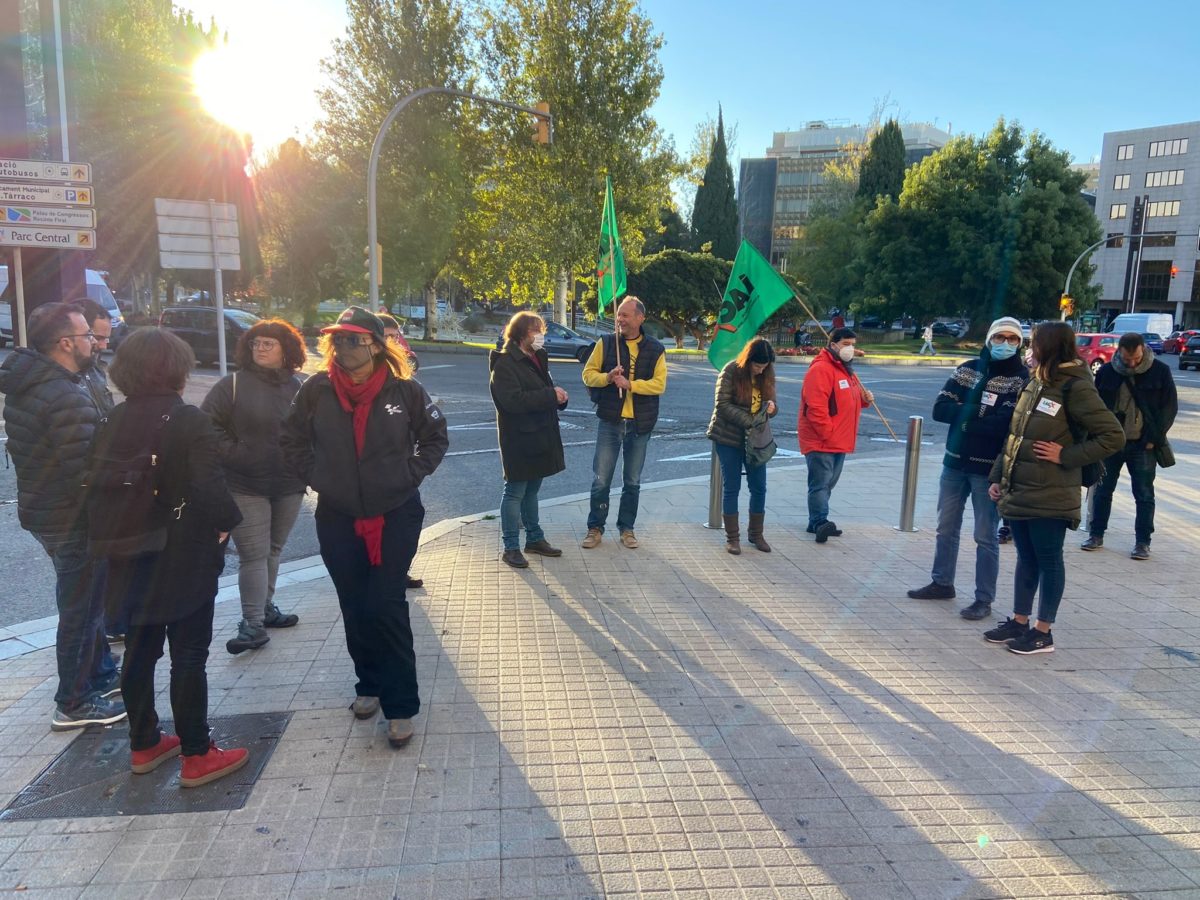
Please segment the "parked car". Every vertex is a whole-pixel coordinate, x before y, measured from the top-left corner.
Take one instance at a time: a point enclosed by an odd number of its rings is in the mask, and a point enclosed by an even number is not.
[[[1163,352],[1167,354],[1180,354],[1188,342],[1191,338],[1200,336],[1200,330],[1190,329],[1188,330],[1174,331],[1163,341]]]
[[[956,322],[933,322],[933,334],[936,336],[940,335],[945,336],[960,337],[965,330],[961,324]]]
[[[1094,376],[1103,364],[1110,362],[1116,351],[1120,338],[1119,334],[1097,333],[1081,333],[1076,336],[1079,355],[1089,367]]]
[[[1183,371],[1190,367],[1200,370],[1200,336],[1190,338],[1180,355],[1178,365],[1179,370]]]
[[[544,347],[549,357],[573,359],[585,364],[590,355],[595,341],[557,323],[547,321],[545,327],[545,340]],[[502,349],[503,345],[502,333],[496,340],[496,350]]]
[[[175,334],[191,346],[199,365],[210,366],[218,362],[217,331],[217,312],[216,307],[194,306],[164,308],[160,316],[159,326]],[[259,321],[259,317],[240,309],[224,309],[226,355],[228,360],[232,358],[234,348],[242,333]]]
[[[1157,333],[1147,332],[1142,334],[1145,344],[1150,350],[1156,354],[1160,354],[1163,352],[1164,344],[1163,338]]]
[[[878,315],[866,315],[860,320],[856,320],[854,324],[854,328],[879,330],[888,328],[888,325]]]

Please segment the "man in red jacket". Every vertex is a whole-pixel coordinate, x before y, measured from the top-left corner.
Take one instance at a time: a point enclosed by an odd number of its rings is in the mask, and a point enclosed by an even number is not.
[[[843,326],[832,331],[829,346],[813,360],[803,382],[798,424],[800,450],[805,456],[808,472],[808,532],[815,534],[817,543],[825,543],[830,536],[839,536],[843,533],[828,519],[829,497],[840,476],[846,454],[854,451],[861,410],[871,405],[874,396],[859,381],[851,369],[855,353],[856,333]]]

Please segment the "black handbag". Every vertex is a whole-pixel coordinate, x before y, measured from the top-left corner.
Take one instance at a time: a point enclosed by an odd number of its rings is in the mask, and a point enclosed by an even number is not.
[[[765,417],[763,421],[752,426],[746,430],[745,445],[745,457],[747,465],[758,466],[766,464],[776,453],[778,448],[774,439],[769,417]]]

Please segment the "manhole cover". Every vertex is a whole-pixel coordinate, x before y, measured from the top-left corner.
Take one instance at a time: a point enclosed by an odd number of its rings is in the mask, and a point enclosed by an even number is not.
[[[290,720],[290,711],[236,715],[209,719],[212,737],[220,746],[249,748],[250,760],[240,771],[207,785],[186,790],[179,787],[179,760],[172,760],[148,775],[132,775],[129,769],[128,726],[124,723],[108,728],[88,728],[78,737],[0,813],[0,821],[157,814],[240,809],[244,804]],[[170,721],[164,721],[161,726],[173,732]]]

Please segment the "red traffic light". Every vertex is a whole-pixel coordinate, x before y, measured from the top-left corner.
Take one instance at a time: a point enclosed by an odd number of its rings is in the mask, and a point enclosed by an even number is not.
[[[1176,265],[1172,265],[1170,269],[1170,275],[1172,279],[1176,278],[1178,272],[1178,268]]]

